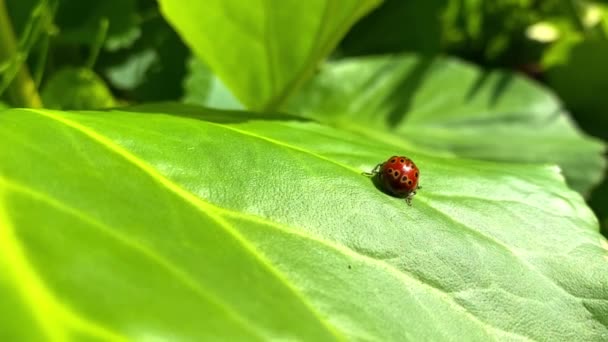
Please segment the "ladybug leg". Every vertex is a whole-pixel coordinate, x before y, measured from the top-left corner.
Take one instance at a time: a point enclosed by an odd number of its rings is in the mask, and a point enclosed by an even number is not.
[[[363,172],[363,175],[367,176],[372,177],[378,174],[380,170],[380,169],[384,163],[379,163],[381,164],[377,164],[371,172]]]
[[[412,196],[407,196],[405,199],[406,202],[408,206],[412,206],[411,202],[412,200]]]
[[[409,193],[405,198],[405,200],[408,205],[408,206],[412,206],[412,204],[411,203],[413,198],[416,193],[416,191],[413,191]]]

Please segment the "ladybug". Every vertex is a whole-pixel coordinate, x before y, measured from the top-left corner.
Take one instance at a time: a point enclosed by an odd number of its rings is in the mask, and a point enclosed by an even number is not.
[[[408,205],[411,205],[411,201],[416,192],[420,187],[418,183],[419,181],[420,172],[418,168],[412,160],[404,156],[391,156],[386,162],[378,164],[368,175],[371,176],[377,176],[384,190],[393,195],[405,199]]]

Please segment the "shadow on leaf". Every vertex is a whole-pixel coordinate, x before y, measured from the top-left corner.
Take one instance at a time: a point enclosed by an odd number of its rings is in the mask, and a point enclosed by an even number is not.
[[[146,104],[120,108],[120,111],[140,113],[171,115],[218,123],[237,123],[255,120],[278,121],[293,121],[310,122],[314,120],[281,113],[262,113],[234,110],[219,110],[196,105],[178,103],[176,102],[164,102],[162,103]]]

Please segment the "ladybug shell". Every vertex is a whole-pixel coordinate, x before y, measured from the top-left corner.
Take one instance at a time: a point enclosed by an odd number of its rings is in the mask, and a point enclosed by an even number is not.
[[[412,160],[404,156],[393,156],[386,161],[381,167],[380,172],[380,178],[386,190],[387,190],[399,197],[405,197],[409,195],[418,188],[419,170]]]

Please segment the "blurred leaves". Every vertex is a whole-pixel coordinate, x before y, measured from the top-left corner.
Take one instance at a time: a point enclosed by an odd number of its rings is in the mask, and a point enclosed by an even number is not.
[[[362,133],[370,138],[390,131],[396,142],[402,142],[439,153],[449,153],[465,158],[524,163],[544,163],[561,165],[571,187],[585,194],[602,179],[606,162],[603,157],[604,145],[598,141],[585,135],[574,126],[561,104],[551,93],[528,80],[512,74],[496,72],[485,73],[473,66],[449,59],[434,60],[411,55],[389,57],[356,58],[326,64],[318,75],[290,103],[286,110]]]
[[[0,5],[0,96],[8,90],[8,98],[13,106],[40,108],[42,104],[38,92],[38,88],[44,69],[49,42],[49,37],[55,32],[52,22],[56,6],[56,1],[46,1],[42,0],[37,4],[32,6],[28,15],[23,17],[19,30],[15,29],[9,7],[5,5],[4,0]],[[30,60],[34,66],[33,77],[28,66]]]
[[[422,53],[438,53],[442,46],[442,15],[449,0],[408,1],[396,0],[385,0],[383,4],[356,24],[341,43],[341,53],[348,55],[354,55],[387,53],[399,51],[414,51]]]
[[[594,1],[580,0],[571,1],[553,0],[538,1],[526,0],[499,0],[495,1],[475,0],[447,0],[413,1],[387,0],[377,9],[355,26],[343,41],[341,53],[348,55],[358,55],[410,51],[420,53],[433,53],[448,52],[476,62],[483,65],[503,66],[527,69],[550,65],[556,61],[566,59],[573,44],[587,37],[600,35],[607,36],[608,17],[605,5]],[[539,24],[548,25],[556,30],[557,38],[548,41],[530,35],[530,29]]]
[[[61,0],[59,8],[57,12],[56,23],[61,29],[62,33],[58,37],[63,43],[78,43],[88,45],[93,45],[96,43],[95,38],[99,29],[100,22],[106,19],[109,23],[107,38],[104,44],[107,49],[112,50],[130,46],[140,35],[140,31],[136,11],[136,0],[89,0],[85,1],[75,0]]]
[[[81,109],[102,108],[113,107],[116,103],[110,91],[101,78],[89,69],[83,68],[65,68],[53,75],[48,81],[42,91],[42,97],[46,107],[56,109],[77,110]]]
[[[552,87],[574,113],[579,124],[589,132],[608,141],[608,97],[603,94],[608,90],[608,68],[604,67],[608,59],[608,41],[603,39],[589,39],[580,42],[572,48],[569,54],[568,62],[560,64],[552,68],[547,72],[546,79],[548,85]],[[600,218],[606,220],[608,216],[608,180],[605,173],[604,183],[593,192],[590,203]],[[604,227],[604,231],[608,234],[608,227]]]
[[[579,120],[584,127],[598,136],[608,140],[608,97],[602,94],[603,90],[608,90],[608,68],[599,66],[605,65],[608,60],[608,40],[585,40],[574,46],[569,54],[568,63],[559,64],[548,70],[546,77],[547,82],[568,105],[569,109],[577,113]]]
[[[103,61],[105,74],[113,86],[120,90],[123,95],[132,100],[140,102],[153,101],[178,100],[183,94],[182,82],[186,74],[186,63],[189,52],[177,35],[156,11],[145,9],[149,16],[141,25],[142,35],[129,50],[117,52]]]
[[[40,0],[5,0],[5,2],[10,18],[13,29],[17,36],[21,36],[26,30],[31,17],[34,13],[34,9],[42,3]],[[53,3],[57,3],[57,1],[52,1]]]
[[[244,109],[243,105],[236,99],[220,79],[215,76],[209,68],[201,61],[194,57],[189,59],[188,68],[188,75],[185,81],[184,87],[185,93],[183,100],[185,103],[202,105],[222,109]]]
[[[608,237],[608,171],[604,175],[604,182],[595,188],[589,201],[589,204],[596,214],[600,220],[601,226],[601,231],[603,235]]]
[[[225,83],[239,100],[249,108],[257,110],[275,110],[305,81],[312,75],[316,67],[330,52],[353,24],[378,4],[379,0],[314,0],[310,1],[254,0],[245,2],[238,0],[207,0],[204,6],[197,6],[197,1],[160,0],[161,9],[165,17],[175,28],[194,53],[210,67]]]
[[[159,14],[156,2],[150,0],[106,1],[101,0],[88,2],[64,0],[51,2],[59,4],[57,18],[47,15],[46,20],[54,21],[55,37],[51,40],[48,55],[46,50],[34,50],[34,58],[28,61],[34,68],[39,83],[44,87],[49,78],[66,68],[92,67],[95,73],[102,76],[107,87],[113,91],[115,96],[121,98],[122,102],[141,101],[178,100],[183,94],[181,84],[185,75],[185,63],[189,52],[170,27]],[[16,20],[19,35],[23,31],[37,1],[21,1],[9,0],[11,16]],[[96,52],[101,48],[98,58]],[[43,63],[35,62],[36,58]]]

